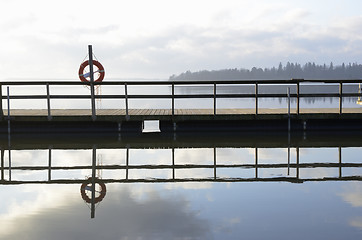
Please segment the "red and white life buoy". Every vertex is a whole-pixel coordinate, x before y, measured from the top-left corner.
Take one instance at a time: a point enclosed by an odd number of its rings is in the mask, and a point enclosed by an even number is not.
[[[84,61],[80,66],[78,74],[81,81],[84,82],[88,83],[91,81],[86,78],[89,77],[90,77],[90,73],[84,73],[84,69],[89,65],[89,61]],[[104,80],[105,73],[104,68],[100,62],[93,60],[93,65],[94,65],[99,69],[93,72],[95,73],[99,73],[99,75],[97,79],[94,79],[95,82],[102,82],[103,78]]]
[[[92,202],[92,199],[86,194],[86,190],[88,191],[92,191],[91,187],[88,185],[92,184],[92,178],[88,178],[81,186],[80,190],[82,198],[85,202],[90,203]],[[106,194],[106,188],[105,184],[99,180],[101,179],[95,178],[95,183],[100,185],[101,190],[96,192],[100,193],[99,194],[99,196],[95,197],[94,202],[95,203],[102,201]]]

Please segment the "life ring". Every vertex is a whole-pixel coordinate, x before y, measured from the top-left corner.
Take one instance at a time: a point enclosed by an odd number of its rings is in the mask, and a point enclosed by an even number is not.
[[[78,74],[81,81],[84,82],[89,83],[90,81],[85,78],[90,76],[90,73],[84,73],[84,69],[89,65],[89,61],[84,61],[80,66]],[[102,82],[103,78],[104,80],[105,73],[104,68],[101,63],[95,60],[93,60],[93,65],[94,65],[99,69],[93,73],[99,72],[99,77],[96,79],[93,80],[96,82]]]
[[[91,189],[88,189],[88,184],[92,184],[92,178],[88,178],[81,186],[80,190],[82,198],[85,202],[90,203],[92,202],[92,199],[86,194],[86,190],[90,190],[91,192]],[[106,186],[100,179],[96,178],[95,179],[95,183],[100,185],[101,189],[100,194],[98,197],[95,197],[94,202],[97,203],[101,201],[102,201],[106,194]]]

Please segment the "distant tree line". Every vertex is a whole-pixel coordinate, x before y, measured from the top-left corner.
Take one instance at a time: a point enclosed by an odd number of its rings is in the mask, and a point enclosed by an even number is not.
[[[173,75],[168,78],[171,80],[241,80],[264,79],[289,79],[293,78],[312,79],[362,79],[362,65],[357,63],[341,64],[343,65],[334,66],[332,62],[327,66],[326,64],[320,65],[310,62],[303,65],[296,63],[292,63],[288,62],[284,67],[281,62],[278,67],[266,68],[263,69],[254,67],[251,69],[238,68],[218,70],[204,70],[195,72],[187,71],[178,75]]]

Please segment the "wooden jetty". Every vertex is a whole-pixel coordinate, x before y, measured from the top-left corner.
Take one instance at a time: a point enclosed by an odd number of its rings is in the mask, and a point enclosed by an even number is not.
[[[362,80],[314,80],[292,79],[288,80],[229,81],[110,81],[89,83],[65,81],[33,81],[1,82],[2,96],[0,116],[1,132],[9,131],[9,126],[15,131],[28,129],[43,128],[49,131],[56,128],[64,129],[72,125],[72,130],[76,129],[88,131],[92,129],[102,131],[125,131],[142,132],[144,121],[153,120],[159,120],[161,131],[196,131],[203,130],[207,131],[242,130],[286,130],[324,129],[328,128],[337,129],[361,130],[362,108],[359,104],[352,108],[344,108],[343,99],[352,97],[360,99],[362,95],[360,91],[352,92],[343,90],[352,84],[360,84]],[[304,98],[339,98],[339,106],[332,108],[300,108],[300,100]],[[149,99],[156,100],[170,100],[170,109],[135,109],[129,108],[129,101],[134,99],[145,101]],[[175,107],[175,101],[181,99],[209,99],[214,106],[210,109],[181,109]],[[62,100],[89,100],[91,104],[91,109],[52,109],[52,100]],[[54,86],[78,86],[81,85],[94,89],[88,95],[66,94],[52,94],[50,89]],[[129,86],[168,86],[171,92],[164,94],[129,94]],[[237,108],[227,109],[218,107],[219,99],[252,99],[255,105],[248,108]],[[11,100],[21,100],[25,101],[34,99],[46,101],[46,109],[11,109]],[[273,98],[281,98],[289,100],[287,108],[274,109],[260,108],[259,103],[260,99],[270,99]],[[335,85],[339,92],[303,93],[304,84],[318,84]],[[123,102],[125,107],[121,109],[96,109],[95,100],[111,99]],[[31,93],[11,95],[9,89],[17,86],[30,86],[45,90],[46,94],[37,94]],[[124,91],[117,94],[96,94],[94,88],[100,85],[105,86],[122,86]],[[212,93],[195,93],[189,94],[181,93],[174,91],[179,87],[196,87],[207,87],[211,88]],[[246,87],[254,89],[252,93],[225,93],[217,90],[226,87]],[[283,86],[287,90],[283,93],[271,93],[259,91],[261,86]],[[295,102],[295,107],[291,107],[290,102],[292,98]],[[7,101],[7,109],[2,105]],[[7,94],[3,93],[7,88]]]

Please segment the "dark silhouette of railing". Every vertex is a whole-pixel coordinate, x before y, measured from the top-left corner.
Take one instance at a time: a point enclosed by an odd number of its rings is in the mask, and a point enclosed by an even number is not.
[[[152,81],[106,81],[99,83],[95,82],[93,86],[124,86],[124,91],[117,94],[104,94],[100,95],[92,94],[88,95],[66,94],[51,94],[50,86],[85,86],[90,85],[82,82],[60,81],[26,81],[0,82],[0,90],[5,87],[9,88],[13,86],[38,86],[46,90],[46,94],[41,94],[11,95],[11,91],[8,95],[1,95],[1,99],[8,99],[8,103],[12,100],[16,100],[42,99],[47,101],[47,107],[48,119],[52,120],[52,113],[51,100],[58,99],[87,99],[91,101],[92,113],[93,120],[96,119],[95,99],[119,99],[125,102],[126,118],[129,118],[129,99],[169,99],[171,103],[171,115],[175,116],[175,99],[213,99],[213,114],[217,115],[217,100],[230,98],[241,99],[249,98],[250,99],[255,99],[255,114],[259,114],[259,99],[264,98],[292,98],[296,99],[296,114],[300,114],[300,98],[313,98],[328,97],[339,98],[339,113],[343,114],[343,98],[352,97],[362,97],[361,91],[351,92],[345,92],[343,87],[349,84],[360,84],[362,80],[315,80],[293,79],[290,80],[251,80],[247,81],[243,80],[237,81]],[[337,84],[339,89],[338,93],[300,93],[304,83]],[[171,93],[165,94],[129,94],[128,91],[129,86],[169,86],[171,89]],[[175,88],[181,86],[211,86],[213,89],[213,93],[206,94],[202,93],[184,94],[177,94]],[[263,93],[259,91],[260,86],[265,85],[286,85],[295,88],[294,92],[274,93]],[[236,86],[254,86],[254,93],[217,93],[220,86]],[[2,118],[4,115],[2,101],[0,101],[0,113]],[[10,107],[7,111],[9,115],[11,111]]]
[[[193,163],[177,164],[177,156],[175,156],[175,148],[170,149],[172,156],[170,160],[170,164],[151,164],[133,165],[130,156],[130,148],[123,149],[125,152],[125,164],[96,165],[96,150],[94,147],[91,161],[94,164],[90,165],[69,166],[71,165],[59,166],[53,166],[52,158],[53,152],[51,148],[48,149],[48,166],[15,166],[11,164],[12,160],[11,155],[7,158],[8,162],[5,161],[5,152],[10,150],[2,150],[1,159],[1,177],[0,184],[67,184],[76,184],[84,182],[84,177],[65,179],[54,179],[51,174],[55,171],[86,170],[92,170],[92,173],[97,170],[118,170],[125,176],[118,178],[103,178],[102,182],[107,183],[168,182],[266,182],[276,182],[274,181],[301,183],[311,181],[362,181],[362,176],[347,175],[343,174],[343,169],[354,168],[362,168],[362,163],[343,161],[342,156],[343,147],[337,147],[338,151],[338,162],[324,162],[300,163],[300,147],[292,148],[288,148],[288,155],[283,163],[278,162],[260,163],[258,153],[260,148],[254,148],[254,163],[242,163],[242,159],[238,164],[232,164],[218,163],[217,159],[218,157],[217,152],[218,148],[213,148],[213,155],[209,157],[212,159],[213,164],[197,164]],[[47,171],[48,175],[47,180],[41,180],[37,179],[31,180],[14,180],[11,173],[14,172],[32,172]],[[169,170],[168,177],[152,178],[154,177],[136,178],[131,175],[132,170]],[[330,169],[338,170],[338,175],[334,176],[322,176],[304,177],[300,175],[300,170],[313,169],[317,168]],[[212,174],[206,177],[196,175],[191,177],[178,176],[177,171],[182,169],[191,170],[212,170]],[[280,170],[284,172],[283,176],[278,176],[264,177],[260,176],[260,170],[267,170],[272,169]],[[222,174],[218,175],[218,170],[235,170],[240,171],[240,176],[232,177]],[[293,149],[295,150],[296,158],[294,163],[291,162],[290,153]],[[249,170],[249,174],[245,176],[241,170]],[[255,173],[250,177],[250,169]],[[290,174],[292,169],[295,174]]]

